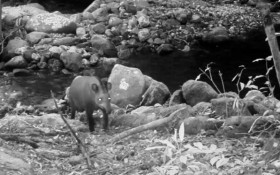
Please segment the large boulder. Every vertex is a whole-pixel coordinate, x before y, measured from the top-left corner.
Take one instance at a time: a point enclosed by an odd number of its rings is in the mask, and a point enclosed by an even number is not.
[[[63,16],[52,13],[42,13],[44,14],[40,14],[32,16],[27,22],[25,26],[26,30],[29,31],[34,31],[50,33],[74,33],[76,32],[77,24],[73,22],[69,19]]]
[[[159,103],[160,104],[164,104],[166,101],[170,96],[170,92],[167,86],[161,82],[155,81],[157,80],[152,80],[148,88],[145,92],[142,97],[143,98],[140,104],[140,105],[149,106]]]
[[[23,47],[28,47],[29,45],[27,41],[20,39],[22,38],[17,37],[9,41],[7,45],[4,49],[2,56],[1,61],[7,61],[13,57],[17,55],[19,49]]]
[[[64,64],[64,66],[68,69],[72,71],[77,72],[85,67],[82,64],[82,58],[81,54],[74,52],[64,52],[60,55],[60,59]]]
[[[208,102],[212,99],[217,97],[218,95],[216,91],[208,84],[206,82],[191,80],[189,80],[183,84],[182,88],[183,96],[187,104],[191,105],[192,106],[200,102]]]
[[[26,39],[29,43],[33,44],[37,44],[41,39],[48,37],[48,34],[44,32],[39,32],[33,31],[35,32],[32,32],[26,35]]]
[[[130,104],[133,105],[139,105],[140,101],[142,100],[142,96],[145,90],[146,90],[145,85],[145,81],[144,77],[142,73],[139,69],[127,67],[119,64],[116,64],[112,70],[108,80],[112,85],[112,89],[110,90],[111,100],[112,98],[112,103],[117,105],[120,107],[125,107]]]
[[[117,57],[117,51],[114,45],[108,38],[103,35],[99,35],[97,34],[92,36],[91,41],[92,47],[99,51],[103,52],[104,56],[111,57]]]
[[[18,18],[25,16],[31,16],[45,13],[49,13],[47,11],[37,8],[33,6],[27,5],[23,5],[21,6],[13,7],[9,6],[5,7],[2,8],[2,13],[3,21],[6,23],[11,25],[15,23]]]

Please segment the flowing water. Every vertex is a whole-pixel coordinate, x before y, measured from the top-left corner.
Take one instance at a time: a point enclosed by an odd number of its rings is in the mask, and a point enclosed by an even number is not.
[[[239,66],[243,65],[247,68],[245,69],[241,80],[245,83],[247,82],[249,76],[264,75],[266,72],[264,62],[252,63],[252,61],[258,58],[264,58],[270,55],[268,46],[263,35],[259,34],[257,35],[252,35],[245,40],[232,40],[228,42],[217,45],[200,44],[200,49],[195,49],[187,53],[177,51],[167,55],[162,56],[155,54],[137,54],[128,59],[123,61],[124,66],[125,65],[139,68],[143,73],[150,76],[156,80],[163,82],[168,86],[171,92],[179,88],[186,81],[190,79],[195,79],[201,72],[199,69],[205,70],[207,64],[211,62],[215,62],[212,67],[212,74],[215,82],[222,92],[222,84],[219,75],[219,71],[221,71],[226,91],[236,91],[236,85],[231,80],[240,70]],[[69,86],[74,77],[67,75],[52,75],[41,73],[37,73],[33,75],[25,77],[12,77],[14,78],[1,77],[0,86],[10,83],[13,88],[23,91],[26,95],[22,100],[24,104],[37,104],[50,97],[50,89],[55,93],[56,97],[61,97],[64,93],[65,88]],[[272,72],[272,84],[278,85],[277,81],[275,77],[275,72]],[[279,87],[277,85],[276,89],[276,97],[280,98]],[[256,82],[258,86],[263,86],[264,80],[260,80]],[[210,81],[204,76],[202,76],[201,80],[206,81],[212,85]],[[242,97],[246,92],[245,90],[241,95]]]

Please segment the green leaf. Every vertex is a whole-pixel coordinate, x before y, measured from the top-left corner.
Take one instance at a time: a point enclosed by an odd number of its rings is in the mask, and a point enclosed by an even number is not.
[[[227,158],[223,158],[219,160],[216,162],[216,167],[218,168],[228,163],[229,159]]]
[[[185,132],[184,128],[185,130],[184,126],[184,122],[182,122],[179,129],[179,138],[182,143],[183,141]]]
[[[266,57],[266,59],[267,61],[271,61],[273,57],[271,56],[270,56]]]
[[[202,150],[204,146],[203,145],[201,142],[197,142],[193,143],[193,145],[201,150]]]
[[[254,60],[253,59],[252,63],[262,61],[266,59],[260,58],[259,58]]]
[[[243,90],[245,86],[245,84],[241,82],[240,83],[241,90]]]
[[[219,156],[215,156],[217,157],[212,157],[214,158],[210,159],[210,163],[213,167],[215,164],[220,158]]]
[[[199,80],[201,78],[201,74],[199,74],[195,79],[195,81]]]
[[[169,147],[175,149],[177,148],[169,141],[167,140],[162,140],[156,139],[155,142],[158,142],[164,144]]]

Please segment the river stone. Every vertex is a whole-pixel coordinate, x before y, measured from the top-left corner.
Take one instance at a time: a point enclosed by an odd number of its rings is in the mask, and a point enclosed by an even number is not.
[[[180,8],[175,10],[174,9],[173,13],[175,17],[181,24],[185,24],[189,21],[190,21],[192,16],[192,12],[190,11],[185,10],[187,9]]]
[[[123,20],[117,17],[113,16],[111,17],[110,18],[108,24],[110,27],[117,26],[121,24],[122,24]]]
[[[167,86],[161,82],[159,82],[155,80],[153,80],[150,85],[149,87],[145,92],[142,97],[142,101],[141,101],[140,105],[145,106],[151,106],[157,104],[164,104],[166,101],[170,96],[170,92]]]
[[[20,69],[16,68],[18,69],[13,69],[13,75],[16,76],[27,76],[31,75],[31,72],[29,70],[25,69]]]
[[[3,22],[7,23],[7,24],[11,25],[15,23],[16,19],[20,18],[20,17],[29,15],[31,16],[45,13],[49,13],[47,11],[39,9],[39,8],[34,7],[27,5],[21,5],[23,6],[11,7],[10,6],[4,7],[3,6],[2,10],[3,15],[2,13]]]
[[[146,41],[150,36],[150,30],[146,28],[142,28],[144,29],[140,29],[138,33],[138,37],[141,42]]]
[[[107,4],[107,8],[109,8],[111,12],[113,12],[115,14],[119,14],[119,11],[120,3],[114,2],[110,2]]]
[[[65,37],[54,39],[53,41],[53,45],[58,46],[64,45],[67,46],[72,46],[77,44],[78,42],[79,44],[80,39],[76,37],[71,37],[67,36],[69,37]]]
[[[211,99],[212,110],[216,112],[214,113],[218,116],[222,116],[225,118],[231,117],[232,116],[239,115],[244,116],[242,115],[248,116],[252,115],[251,114],[247,107],[246,101],[241,99],[238,100],[238,104],[241,104],[237,107],[233,107],[234,102],[235,104],[236,98],[220,97],[222,98]]]
[[[98,24],[90,25],[90,31],[92,31],[97,34],[104,34],[106,29],[106,25],[105,27],[104,23],[96,23]]]
[[[27,63],[25,59],[24,59],[22,55],[18,55],[20,56],[16,56],[11,59],[6,63],[5,62],[5,67],[8,68],[25,68],[27,67]]]
[[[206,82],[191,80],[189,80],[183,84],[182,88],[183,96],[187,104],[193,106],[196,104],[200,102],[208,102],[212,99],[217,97],[218,95],[216,91],[208,84]]]
[[[224,27],[216,27],[214,28],[209,32],[202,37],[203,41],[210,43],[216,43],[223,42],[229,40],[229,36],[226,28]]]
[[[30,33],[26,35],[26,39],[29,43],[33,44],[37,44],[40,40],[47,37],[48,35],[47,33],[43,32],[39,32],[33,31],[35,32],[30,32]]]
[[[142,28],[148,27],[150,24],[149,16],[141,14],[142,15],[139,15],[137,20],[138,20],[139,27]]]
[[[169,106],[175,105],[178,104],[185,103],[184,96],[183,98],[182,90],[180,89],[176,90],[172,93],[172,94],[169,101]]]
[[[102,52],[103,52],[104,56],[109,57],[117,57],[117,51],[113,44],[108,38],[103,35],[101,35],[95,34],[97,35],[93,35],[91,39],[91,43],[93,48]]]
[[[17,37],[9,41],[6,47],[5,47],[3,52],[1,61],[7,61],[13,57],[17,55],[16,54],[18,50],[19,49],[23,47],[28,47],[29,45],[27,41],[20,39],[22,38]]]
[[[142,73],[139,69],[135,68],[128,67],[118,64],[116,64],[113,69],[109,77],[108,82],[112,82],[112,88],[109,93],[110,93],[112,101],[110,101],[120,107],[125,107],[130,104],[133,105],[139,105],[140,101],[142,100],[142,96],[145,90],[145,81],[144,77]]]
[[[43,13],[45,14],[40,14],[32,16],[27,22],[25,26],[25,27],[27,31],[34,31],[50,33],[75,33],[77,26],[77,24],[71,21],[67,18],[53,13]]]
[[[28,158],[24,156],[23,153],[20,153],[14,150],[7,150],[6,148],[0,147],[0,168],[1,166],[0,173],[1,175],[12,174],[32,175],[34,175],[34,172],[30,164],[24,160],[24,158]]]
[[[106,8],[100,8],[96,9],[96,10],[92,12],[93,18],[96,22],[103,22],[107,21],[109,17],[108,14],[108,9]]]
[[[156,50],[159,55],[164,55],[170,53],[174,51],[174,46],[171,44],[161,44]]]
[[[87,32],[86,31],[85,27],[78,27],[76,30],[76,35],[81,38],[81,37],[85,36]]]
[[[85,67],[82,64],[82,58],[81,54],[73,52],[64,52],[60,55],[60,59],[64,64],[65,68],[66,68],[72,71],[77,72]]]

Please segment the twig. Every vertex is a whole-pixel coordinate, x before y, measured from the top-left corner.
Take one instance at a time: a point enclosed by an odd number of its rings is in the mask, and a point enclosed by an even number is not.
[[[86,149],[84,145],[80,139],[79,139],[75,133],[75,132],[71,127],[67,121],[64,117],[59,109],[55,99],[54,96],[53,92],[51,91],[50,90],[51,94],[52,98],[53,98],[54,102],[59,114],[60,114],[61,117],[64,122],[69,129],[72,135],[76,140],[78,144],[78,145],[80,148],[83,155],[86,159],[87,165],[89,170],[90,169],[91,169],[92,166],[91,163],[89,156],[86,152]]]

